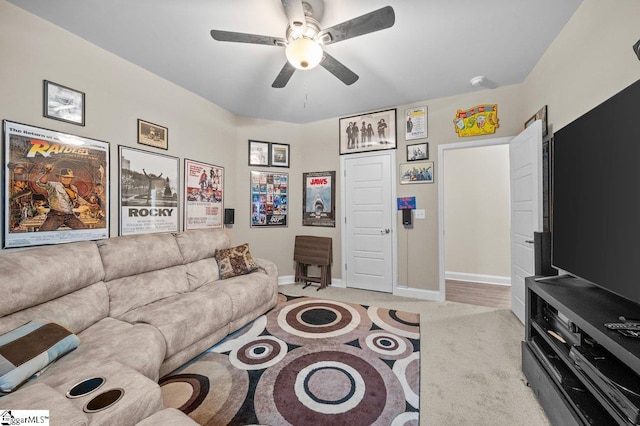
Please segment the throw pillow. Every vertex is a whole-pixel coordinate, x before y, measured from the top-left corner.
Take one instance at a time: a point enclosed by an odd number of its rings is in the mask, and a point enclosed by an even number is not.
[[[239,246],[227,249],[221,249],[216,251],[215,257],[218,264],[221,279],[224,279],[246,274],[258,268],[250,253],[248,244],[244,244]]]
[[[54,323],[29,322],[0,336],[0,392],[8,393],[14,390],[48,365],[75,348],[79,345],[79,338],[64,327]]]

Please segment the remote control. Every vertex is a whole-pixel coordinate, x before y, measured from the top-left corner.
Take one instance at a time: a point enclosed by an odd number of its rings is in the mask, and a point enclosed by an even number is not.
[[[640,331],[640,323],[636,322],[627,322],[623,323],[605,323],[604,326],[612,330],[621,330]]]

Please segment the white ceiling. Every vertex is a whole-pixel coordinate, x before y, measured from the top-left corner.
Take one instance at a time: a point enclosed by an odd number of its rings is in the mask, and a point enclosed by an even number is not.
[[[275,89],[270,86],[286,61],[283,47],[214,41],[209,34],[211,29],[284,37],[288,21],[280,0],[8,0],[14,4],[33,13],[238,115],[297,123],[304,123],[418,102],[479,90],[471,86],[469,80],[476,75],[485,75],[496,87],[522,82],[583,0],[308,0],[323,29],[388,5],[394,7],[396,22],[391,28],[326,46],[325,50],[361,77],[355,84],[346,86],[322,67],[295,73],[285,88]]]

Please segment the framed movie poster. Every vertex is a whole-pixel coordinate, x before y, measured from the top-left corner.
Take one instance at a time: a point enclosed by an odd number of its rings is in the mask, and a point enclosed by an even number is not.
[[[339,119],[339,126],[340,154],[348,154],[371,151],[391,149],[396,149],[396,109],[389,109],[389,110],[374,112],[366,114],[348,117]]]
[[[289,168],[289,156],[290,145],[281,143],[270,143],[270,150],[271,154],[270,159],[270,167],[282,167]]]
[[[410,140],[426,138],[428,133],[427,109],[426,105],[421,107],[410,108],[405,110],[405,140]]]
[[[223,218],[224,210],[223,206],[224,168],[196,161],[184,159],[185,190],[184,213],[184,230],[211,228],[221,228],[223,224]]]
[[[315,172],[303,173],[303,226],[316,226],[335,227],[335,171],[329,171],[327,172]]]
[[[251,227],[260,227],[287,226],[288,208],[288,174],[284,173],[255,171],[251,171]]]
[[[109,143],[4,120],[4,127],[4,248],[32,246],[109,238]]]
[[[179,231],[179,162],[178,158],[123,146],[119,146],[120,212],[120,235],[127,235]]]

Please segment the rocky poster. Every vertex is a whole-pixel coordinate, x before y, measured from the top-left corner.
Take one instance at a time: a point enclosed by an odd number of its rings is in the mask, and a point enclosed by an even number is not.
[[[304,190],[303,199],[303,226],[316,226],[335,227],[335,171],[317,172],[303,173],[303,186]]]
[[[102,239],[109,237],[109,143],[4,120],[4,229],[4,248],[10,248]]]
[[[179,158],[120,146],[120,235],[126,235],[165,232],[179,232],[179,227]]]

